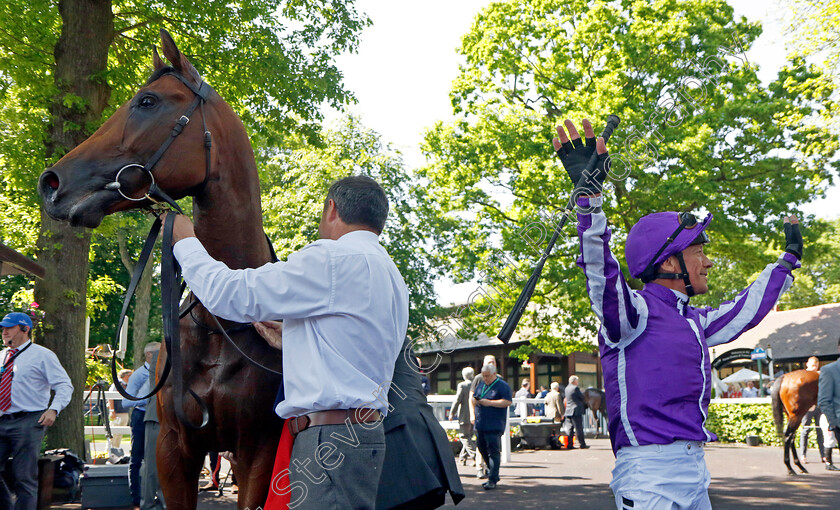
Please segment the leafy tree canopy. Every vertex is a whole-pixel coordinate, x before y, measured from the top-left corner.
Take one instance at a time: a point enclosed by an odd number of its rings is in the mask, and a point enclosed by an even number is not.
[[[708,252],[715,261],[710,294],[694,299],[697,305],[716,304],[743,288],[754,274],[778,255],[782,239],[781,216],[822,195],[836,174],[837,139],[822,126],[838,111],[831,97],[835,87],[818,66],[807,65],[801,57],[789,61],[772,83],[764,87],[744,54],[761,32],[760,25],[733,18],[732,8],[723,1],[705,0],[612,1],[512,0],[490,4],[476,18],[460,49],[465,61],[450,93],[457,120],[437,124],[427,131],[423,148],[430,163],[419,171],[425,182],[416,192],[423,201],[424,222],[433,228],[437,249],[452,258],[445,268],[457,281],[478,277],[484,290],[471,301],[465,326],[492,334],[505,318],[568,200],[572,185],[550,148],[555,126],[566,119],[592,118],[597,132],[609,114],[616,113],[623,121],[608,144],[613,158],[605,208],[613,230],[612,250],[623,263],[623,241],[630,227],[643,215],[661,210],[691,210],[714,213]],[[518,332],[546,352],[567,352],[579,348],[581,339],[593,337],[596,325],[589,308],[584,277],[576,266],[577,238],[570,224],[551,256]],[[804,226],[805,244],[813,247],[827,226],[807,217]],[[814,301],[803,296],[785,302],[788,307]],[[812,286],[821,299],[828,296],[822,285]]]
[[[262,178],[264,219],[267,233],[274,243],[278,257],[282,259],[318,238],[318,225],[328,189],[333,181],[349,175],[363,174],[373,178],[382,185],[388,197],[390,206],[389,216],[382,237],[382,243],[392,257],[408,286],[410,306],[410,335],[420,334],[436,307],[433,288],[434,268],[425,252],[427,231],[420,223],[414,209],[415,201],[410,194],[410,175],[405,168],[400,153],[382,142],[378,134],[362,126],[356,117],[346,117],[335,128],[324,131],[324,147],[307,146],[277,155],[267,166]]]

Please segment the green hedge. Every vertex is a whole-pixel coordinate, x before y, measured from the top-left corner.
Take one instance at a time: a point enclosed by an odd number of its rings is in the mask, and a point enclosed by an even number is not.
[[[782,440],[777,436],[773,416],[771,404],[736,404],[710,404],[706,428],[716,434],[721,442],[744,442],[747,435],[758,435],[765,445],[782,446]],[[817,434],[811,434],[812,438]]]

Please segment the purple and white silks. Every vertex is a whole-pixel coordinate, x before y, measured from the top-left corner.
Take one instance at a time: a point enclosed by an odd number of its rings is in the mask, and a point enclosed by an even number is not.
[[[690,306],[686,295],[651,282],[638,292],[628,286],[609,247],[611,233],[601,207],[601,197],[580,197],[578,201],[578,232],[581,248],[578,264],[584,271],[593,311],[601,322],[598,339],[609,412],[609,430],[614,453],[626,446],[672,443],[677,440],[709,442],[718,438],[705,428],[711,388],[711,371],[708,348],[733,341],[744,332],[756,326],[774,306],[793,281],[790,267],[801,267],[795,256],[785,253],[779,258],[786,264],[769,264],[752,284],[734,298],[717,308],[697,308]]]

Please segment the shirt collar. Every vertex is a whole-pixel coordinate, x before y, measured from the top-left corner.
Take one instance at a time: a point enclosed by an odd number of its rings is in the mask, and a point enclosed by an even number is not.
[[[354,230],[343,235],[337,240],[342,241],[348,241],[355,240],[374,243],[379,244],[379,236],[373,232],[366,230]]]
[[[22,350],[23,349],[32,342],[31,339],[22,344],[17,347],[13,348],[10,347],[6,349],[12,350],[10,349],[15,349],[18,351]]]
[[[644,290],[666,303],[682,312],[688,304],[689,298],[685,293],[665,287],[656,283],[651,282],[645,285]]]

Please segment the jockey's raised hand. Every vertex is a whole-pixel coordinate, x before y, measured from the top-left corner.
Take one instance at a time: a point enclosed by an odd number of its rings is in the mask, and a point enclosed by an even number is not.
[[[798,218],[794,215],[784,218],[785,247],[785,251],[794,255],[800,260],[802,260],[803,250],[803,239],[800,230]]]
[[[591,123],[587,118],[582,120],[585,137],[585,144],[571,120],[566,119],[564,123],[566,130],[561,126],[557,126],[558,137],[553,139],[553,145],[556,152],[574,185],[575,194],[586,195],[595,195],[600,194],[607,174],[606,163],[608,156],[605,141],[601,136],[596,139]],[[594,152],[598,153],[597,166],[592,170],[587,172],[586,168]]]

